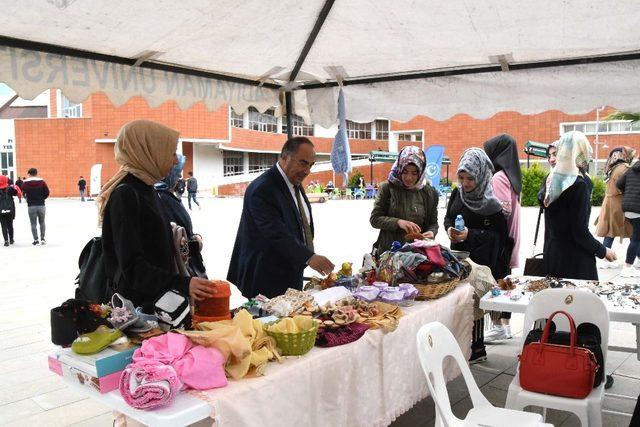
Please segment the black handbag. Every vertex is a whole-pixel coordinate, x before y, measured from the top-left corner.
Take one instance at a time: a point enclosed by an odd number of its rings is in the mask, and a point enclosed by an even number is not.
[[[546,276],[546,270],[544,264],[543,253],[538,253],[540,254],[535,254],[531,257],[526,259],[523,274],[526,276],[539,276],[543,277]],[[544,210],[542,206],[540,208],[536,226],[533,246],[533,250],[535,251],[538,236],[541,217]]]
[[[594,324],[588,323],[583,323],[577,326],[577,346],[591,351],[594,355],[598,364],[598,368],[595,375],[593,388],[598,387],[602,382],[604,378],[604,360],[601,345],[601,337],[599,329]],[[569,346],[571,336],[570,332],[564,331],[556,331],[555,325],[552,321],[548,344],[564,345]],[[543,333],[543,329],[537,328],[531,330],[527,336],[523,347],[532,342],[540,342]]]
[[[95,331],[99,326],[104,325],[112,329],[111,323],[106,319],[93,312],[88,301],[77,299],[69,299],[58,307],[51,309],[50,313],[51,335],[51,340],[53,344],[63,346],[68,346],[80,335],[86,333]]]

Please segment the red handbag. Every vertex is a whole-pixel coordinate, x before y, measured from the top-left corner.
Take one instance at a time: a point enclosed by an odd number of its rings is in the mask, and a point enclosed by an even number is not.
[[[547,320],[540,343],[536,341],[525,346],[520,357],[520,367],[519,371],[520,385],[524,390],[558,396],[581,399],[587,397],[593,389],[594,379],[598,366],[597,360],[592,352],[584,348],[576,347],[577,333],[573,318],[566,311],[555,311]],[[548,340],[552,319],[559,313],[566,315],[569,320],[570,328],[570,346],[549,344]]]

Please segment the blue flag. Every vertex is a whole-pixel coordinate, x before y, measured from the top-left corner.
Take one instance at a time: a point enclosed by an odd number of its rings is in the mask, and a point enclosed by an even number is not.
[[[441,174],[442,162],[444,151],[444,147],[440,145],[432,145],[425,151],[426,163],[427,163],[426,170],[426,177],[430,182],[432,186],[438,190],[440,190],[440,180]]]
[[[339,128],[333,143],[331,155],[331,163],[333,168],[336,173],[347,174],[352,171],[352,165],[349,142],[348,140],[346,128],[346,116],[344,96],[342,89],[340,89],[338,101],[338,110]]]

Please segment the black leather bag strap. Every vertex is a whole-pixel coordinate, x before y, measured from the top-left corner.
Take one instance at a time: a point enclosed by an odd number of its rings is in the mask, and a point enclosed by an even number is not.
[[[537,241],[538,237],[540,224],[542,215],[544,210],[544,206],[540,206],[535,232],[533,247],[533,251],[535,252],[535,249],[537,245]]]

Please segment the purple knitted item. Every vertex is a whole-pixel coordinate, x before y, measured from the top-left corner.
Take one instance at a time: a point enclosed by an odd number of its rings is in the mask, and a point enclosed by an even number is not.
[[[353,323],[334,330],[330,330],[323,328],[318,330],[316,340],[316,346],[323,347],[332,347],[347,344],[358,340],[366,331],[369,327],[368,325],[360,323]]]

